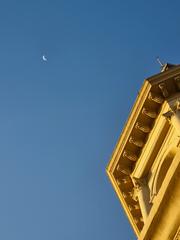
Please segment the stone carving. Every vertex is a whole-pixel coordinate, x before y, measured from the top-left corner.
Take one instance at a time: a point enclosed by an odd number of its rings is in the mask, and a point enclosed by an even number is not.
[[[145,183],[143,179],[137,179],[133,178],[134,187],[133,191],[134,189],[133,195],[133,199],[136,201],[138,201],[138,193],[140,190],[141,192],[144,184],[145,186]]]
[[[135,209],[140,210],[140,208],[139,204],[135,204],[134,207]]]
[[[125,193],[123,194],[127,194],[127,192],[129,197],[130,197],[129,192],[132,191],[133,187],[133,184],[130,178],[127,180],[124,179],[126,178],[116,178],[116,182],[121,191]],[[125,198],[124,195],[123,197]]]
[[[116,179],[117,185],[120,186],[122,184],[120,180],[118,179]]]
[[[161,96],[159,96],[152,92],[150,92],[148,98],[148,99],[157,103],[161,104],[165,101],[164,100]]]
[[[136,204],[132,204],[128,206],[130,210],[130,211],[135,210],[140,210],[140,208],[139,204],[135,203]]]
[[[118,172],[122,170],[121,169],[120,164],[118,164],[116,169]]]
[[[137,122],[135,126],[135,128],[140,130],[141,131],[145,133],[149,133],[151,130],[152,129],[148,126],[143,125],[138,122]]]
[[[169,96],[169,94],[165,83],[163,82],[164,83],[160,83],[159,85],[160,91],[161,89],[162,94],[165,98]]]
[[[171,110],[163,114],[163,115],[171,124],[171,117],[177,113],[180,109],[180,100],[179,99],[173,104],[175,105],[171,106]]]
[[[125,157],[129,159],[131,161],[135,162],[139,159],[138,158],[135,154],[125,150],[123,153],[123,157]]]
[[[175,103],[173,107],[172,108],[172,109],[175,113],[180,110],[180,100],[178,99]]]
[[[140,140],[137,140],[132,137],[130,137],[129,142],[133,144],[138,147],[142,148],[144,146],[144,142]]]
[[[132,188],[132,183],[131,182],[125,183],[121,180],[120,179],[116,179],[117,184],[121,189],[123,191],[130,191]]]
[[[173,111],[169,111],[163,114],[163,116],[167,119],[170,124],[171,122],[171,118],[174,114]]]
[[[138,220],[139,222],[141,217],[141,215],[142,217],[140,207],[135,207],[138,206],[137,204],[135,205],[129,205],[128,207],[133,216],[135,216]]]
[[[134,188],[133,199],[138,202],[139,202],[140,207],[142,215],[144,220],[147,219],[148,214],[150,210],[149,198],[148,187],[147,183],[145,178],[137,179],[138,178],[133,178]]]
[[[126,192],[122,192],[122,194],[125,199],[128,198],[128,194]]]
[[[122,182],[125,184],[131,183],[131,178],[127,176],[123,178],[122,177]]]
[[[138,224],[140,220],[138,218],[134,218],[134,222],[137,224]]]
[[[128,183],[129,181],[125,178],[123,178],[122,181],[124,184]]]
[[[176,85],[179,91],[180,89],[180,76],[178,76],[174,78]]]
[[[129,205],[128,207],[131,212],[134,208],[133,205]]]
[[[142,113],[151,118],[154,119],[157,117],[157,113],[146,109],[147,108],[143,108]]]
[[[130,175],[131,174],[131,170],[130,167],[125,166],[127,167],[123,166],[122,167],[119,163],[116,168],[117,171],[126,175]]]

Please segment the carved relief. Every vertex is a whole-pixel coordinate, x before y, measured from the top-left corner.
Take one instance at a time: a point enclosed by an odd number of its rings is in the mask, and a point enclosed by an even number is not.
[[[139,219],[138,218],[134,218],[134,221],[137,225],[139,221]]]
[[[126,177],[127,178],[122,178],[122,182],[125,184],[130,183],[131,182],[130,178]]]
[[[138,122],[137,122],[135,126],[135,128],[140,130],[141,131],[145,133],[149,133],[151,130],[152,129],[148,126],[146,126]]]
[[[121,170],[120,164],[118,164],[116,169],[119,173]]]
[[[150,190],[151,192],[151,197],[156,195],[162,184],[162,176],[168,167],[169,160],[162,165],[156,170],[157,163],[163,154],[163,150],[167,145],[172,136],[177,135],[174,128],[168,125],[162,116],[162,112],[169,110],[169,106],[178,95],[178,88],[180,93],[180,76],[173,79],[173,76],[177,75],[177,70],[169,75],[166,73],[154,78],[149,79],[143,87],[135,104],[122,134],[111,159],[111,163],[108,167],[108,173],[115,189],[131,223],[138,235],[141,231],[143,222],[147,223],[146,220],[149,214],[149,205],[152,206],[150,202]],[[175,111],[180,111],[180,101],[178,101],[170,112],[163,115],[170,120]],[[146,182],[140,180],[142,179],[133,181],[134,176],[138,178],[146,177]],[[175,240],[180,240],[180,232],[174,239]],[[152,217],[155,211],[151,210],[150,209]],[[148,145],[143,150],[141,151],[144,145]],[[173,116],[172,118],[172,122],[176,120]],[[171,237],[171,238],[175,237],[175,232]],[[148,218],[148,224],[150,221],[151,218]],[[171,97],[166,100],[164,99],[170,96]],[[164,106],[161,108],[161,103]],[[158,119],[155,121],[158,115]],[[153,180],[150,183],[149,180]],[[148,136],[152,132],[153,133]]]
[[[174,114],[173,111],[169,111],[163,114],[163,116],[167,119],[170,124],[171,122],[171,118]]]
[[[144,142],[141,140],[134,139],[133,137],[130,137],[129,142],[133,144],[138,147],[142,148],[144,146]]]
[[[122,184],[120,180],[118,179],[116,179],[117,185],[120,186]]]
[[[130,198],[131,199],[132,199],[133,193],[130,191],[126,192],[122,192],[123,197],[126,199]]]
[[[148,98],[148,99],[157,103],[162,104],[164,100],[161,96],[159,96],[152,92],[150,92]]]
[[[123,157],[125,157],[129,159],[131,161],[136,162],[138,159],[138,157],[133,153],[125,150],[123,153]]]
[[[133,178],[134,187],[133,198],[135,201],[138,201],[138,195],[139,191],[142,191],[143,186],[146,184],[144,180],[142,179],[137,179]]]
[[[173,111],[176,112],[180,110],[180,100],[178,99],[175,103],[173,107],[172,108]]]
[[[164,83],[160,83],[159,85],[160,91],[161,89],[162,94],[165,98],[169,96],[169,94],[165,83],[163,82]]]
[[[121,180],[117,179],[116,181],[118,186],[119,186],[122,191],[131,191],[132,187],[132,183],[131,182],[124,184]]]
[[[130,175],[131,173],[131,168],[127,166],[123,166],[119,164],[118,164],[116,168],[117,172],[120,172],[126,175]]]
[[[138,223],[142,222],[142,218],[140,217],[135,217],[134,220],[136,224],[140,224]]]
[[[174,103],[175,104],[171,106],[171,110],[163,114],[164,118],[165,116],[166,118],[171,124],[171,117],[175,115],[180,109],[180,100],[179,99]]]
[[[142,113],[151,118],[154,119],[157,117],[157,113],[149,110],[145,108],[143,108]]]
[[[140,208],[138,204],[134,204],[136,205],[130,205],[128,206],[131,213],[137,217],[141,217],[141,212]]]

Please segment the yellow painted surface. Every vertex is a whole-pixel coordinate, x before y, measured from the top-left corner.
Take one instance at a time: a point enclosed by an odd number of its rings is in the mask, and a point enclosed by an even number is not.
[[[179,229],[180,225],[180,183],[179,179],[180,175],[180,146],[179,148],[180,138],[180,65],[170,68],[164,68],[163,72],[145,80],[122,133],[114,150],[110,161],[106,170],[113,187],[139,240],[180,240],[180,235]]]

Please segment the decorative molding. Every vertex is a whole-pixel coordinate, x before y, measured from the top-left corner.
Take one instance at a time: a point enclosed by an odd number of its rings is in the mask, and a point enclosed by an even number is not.
[[[156,103],[161,104],[164,102],[164,98],[152,92],[150,92],[148,98],[150,100],[156,102]]]
[[[180,90],[180,78],[176,77],[180,74],[180,66],[175,70],[169,70],[166,72],[158,74],[150,78],[146,79],[142,88],[139,93],[129,118],[120,137],[112,156],[111,160],[107,168],[107,173],[129,219],[138,237],[139,237],[143,226],[143,219],[142,215],[137,218],[136,212],[138,208],[143,209],[141,205],[143,203],[136,199],[136,203],[133,198],[135,190],[137,191],[144,187],[141,184],[136,182],[136,186],[134,188],[134,180],[130,177],[134,176],[134,171],[138,168],[138,173],[143,171],[144,168],[146,170],[151,164],[148,157],[151,156],[154,146],[159,150],[161,143],[157,146],[153,143],[152,136],[154,140],[154,143],[159,137],[161,137],[160,141],[164,141],[165,134],[160,131],[168,131],[171,129],[161,115],[163,111],[167,111],[169,106],[167,108],[167,101],[164,102],[166,97],[172,97],[168,99],[170,103]],[[142,156],[145,156],[146,165],[141,168]],[[159,120],[162,124],[159,128],[160,133],[154,130],[159,122]],[[136,174],[137,177],[147,176],[147,171],[144,175]],[[141,198],[142,197],[141,192],[137,192]],[[154,121],[158,117],[157,121],[154,123]],[[152,158],[157,155],[155,153]],[[145,188],[143,193],[147,191]],[[142,210],[141,213],[145,214]],[[137,209],[135,208],[137,203]],[[177,107],[179,109],[178,104]]]
[[[122,185],[121,181],[118,179],[116,179],[117,184],[118,186]]]
[[[133,193],[133,199],[136,201],[138,201],[138,192],[141,191],[143,191],[141,190],[145,187],[143,186],[147,186],[147,183],[145,179],[144,178],[138,179],[133,177],[132,180],[134,184]]]
[[[133,215],[136,215],[134,216],[138,217],[139,221],[141,220],[139,218],[141,218],[141,210],[139,206],[139,204],[136,204],[132,205],[128,205],[128,207],[131,213],[132,211]]]
[[[180,110],[180,99],[177,99],[177,100],[172,108],[172,111],[176,112],[175,113]]]
[[[171,117],[175,115],[179,110],[180,112],[180,101],[178,98],[177,100],[174,104],[174,105],[171,106],[171,110],[163,114],[163,115],[169,122],[170,124],[171,122]]]
[[[123,153],[123,157],[125,157],[129,159],[131,161],[136,162],[138,159],[138,157],[133,153],[125,150]]]
[[[127,178],[122,178],[122,182],[125,184],[130,182],[131,181]]]
[[[159,84],[159,87],[162,93],[162,94],[165,98],[169,96],[169,95],[166,84],[163,82]]]
[[[142,113],[151,118],[154,119],[157,117],[157,113],[148,109],[144,108],[142,109]]]
[[[149,133],[151,130],[152,129],[148,126],[146,126],[138,122],[135,124],[135,128],[140,130],[141,131],[145,133]]]
[[[174,112],[173,111],[169,111],[163,114],[163,116],[167,119],[170,124],[171,124],[171,118],[174,114]]]
[[[137,178],[133,177],[133,182],[136,187],[141,187],[145,185],[147,185],[147,180],[146,182],[145,178]]]
[[[130,175],[131,174],[131,170],[129,166],[129,168],[121,165],[119,163],[116,168],[117,171],[122,173],[126,175]]]
[[[139,140],[135,139],[131,136],[129,140],[129,142],[133,144],[138,147],[142,148],[144,146],[144,142],[141,140]]]
[[[133,193],[131,192],[124,192],[123,190],[122,194],[124,198],[124,199],[131,198],[132,198]]]
[[[134,218],[135,223],[137,224],[141,221],[140,220],[139,218]]]
[[[143,187],[147,185],[147,184],[144,178],[142,179],[133,178],[134,188],[134,194],[135,194],[139,191],[141,191]]]

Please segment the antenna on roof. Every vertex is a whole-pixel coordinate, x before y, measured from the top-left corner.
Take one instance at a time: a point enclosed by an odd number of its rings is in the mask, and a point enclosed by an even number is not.
[[[156,57],[157,62],[159,63],[161,67],[164,67],[164,65],[159,58],[160,57]]]

